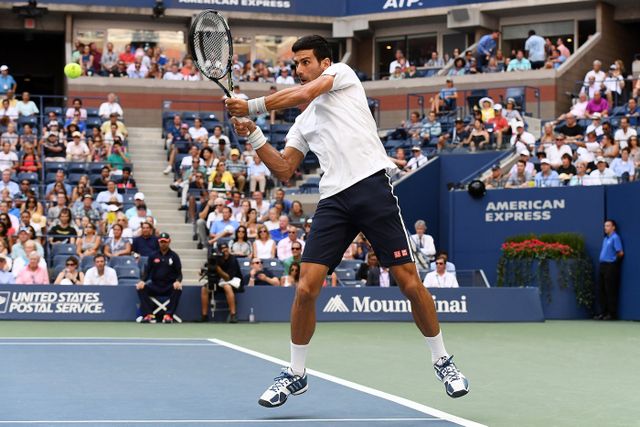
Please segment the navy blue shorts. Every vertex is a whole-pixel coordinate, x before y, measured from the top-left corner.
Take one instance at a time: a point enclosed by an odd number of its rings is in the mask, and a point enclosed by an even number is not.
[[[403,223],[397,198],[393,195],[393,188],[384,170],[374,174],[333,196],[320,200],[313,218],[312,226],[302,254],[302,262],[316,263],[328,266],[331,273],[341,261],[344,253],[357,235],[361,231],[371,244],[382,266],[386,267],[413,262],[413,256],[408,241],[409,237]]]

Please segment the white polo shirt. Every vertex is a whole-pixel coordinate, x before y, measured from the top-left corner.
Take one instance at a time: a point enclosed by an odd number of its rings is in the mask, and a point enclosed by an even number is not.
[[[334,195],[383,169],[389,172],[397,170],[395,164],[390,161],[378,136],[376,124],[370,111],[364,89],[356,74],[347,64],[335,63],[326,69],[322,74],[334,76],[333,86],[331,90],[314,99],[298,117],[287,135],[287,146],[292,147],[305,154],[310,150],[317,155],[323,174],[319,187],[321,199]]]

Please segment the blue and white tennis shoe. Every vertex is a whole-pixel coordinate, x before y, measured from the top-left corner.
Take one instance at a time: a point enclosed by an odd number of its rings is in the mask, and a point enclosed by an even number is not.
[[[288,368],[283,368],[279,376],[274,378],[274,384],[272,385],[263,393],[258,402],[261,406],[271,408],[278,407],[284,404],[290,395],[298,395],[302,394],[308,390],[308,387],[306,371],[302,376],[296,375]]]
[[[469,392],[469,386],[468,381],[464,375],[459,370],[453,362],[453,356],[448,357],[443,357],[433,365],[437,379],[444,383],[446,394],[453,398],[461,397],[465,395]]]

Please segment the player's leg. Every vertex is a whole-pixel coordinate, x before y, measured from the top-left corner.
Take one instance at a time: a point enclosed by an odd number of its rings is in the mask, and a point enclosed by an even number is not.
[[[342,200],[341,193],[320,201],[315,213],[311,231],[305,245],[302,257],[301,272],[291,313],[291,366],[282,370],[281,374],[275,378],[275,383],[268,388],[259,399],[259,404],[266,407],[275,407],[283,405],[291,394],[296,395],[306,392],[308,388],[305,367],[305,362],[310,340],[314,333],[316,321],[315,303],[328,272],[332,271],[340,263],[343,253],[359,232],[349,220],[350,213],[348,205]]]
[[[208,317],[210,301],[209,299],[213,297],[210,292],[206,283],[201,289],[201,320],[206,321]]]
[[[225,295],[226,299],[229,309],[229,314],[228,323],[237,323],[236,310],[236,302],[235,295],[233,289],[231,285],[226,283],[222,285]]]
[[[370,242],[382,266],[389,267],[401,290],[412,303],[412,312],[416,324],[422,333],[431,351],[432,360],[437,377],[444,383],[447,394],[452,397],[460,397],[468,392],[468,382],[455,366],[445,349],[433,300],[421,282],[418,275],[407,232],[403,222],[397,198],[393,195],[393,188],[387,175],[378,173],[362,181],[359,190],[351,195],[354,202],[353,209],[356,215],[354,219]],[[375,205],[370,201],[375,200]]]

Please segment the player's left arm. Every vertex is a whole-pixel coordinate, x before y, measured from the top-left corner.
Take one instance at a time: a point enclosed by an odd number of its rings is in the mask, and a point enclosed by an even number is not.
[[[296,107],[300,105],[309,103],[319,96],[330,91],[333,88],[334,76],[323,74],[307,84],[295,87],[288,88],[265,97],[265,106],[268,111],[278,110]],[[230,115],[237,117],[245,117],[249,115],[249,102],[245,100],[234,98],[227,98],[225,103]]]

